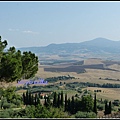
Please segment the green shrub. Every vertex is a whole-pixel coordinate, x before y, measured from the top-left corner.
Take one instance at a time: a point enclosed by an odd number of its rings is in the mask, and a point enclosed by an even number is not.
[[[93,112],[83,112],[79,111],[75,114],[75,118],[97,118],[96,114]]]
[[[8,111],[1,111],[0,114],[0,118],[10,118],[10,115]]]
[[[12,103],[10,104],[10,108],[17,108],[17,105],[16,105]]]
[[[104,109],[105,105],[103,104],[98,104],[97,107],[98,110],[102,111]]]
[[[3,108],[6,109],[10,108],[11,104],[6,102],[3,103]]]
[[[21,104],[21,101],[20,100],[16,100],[16,104],[18,108]]]

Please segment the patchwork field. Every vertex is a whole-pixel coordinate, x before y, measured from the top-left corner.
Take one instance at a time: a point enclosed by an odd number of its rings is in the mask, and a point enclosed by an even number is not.
[[[60,81],[63,82],[67,83],[78,82],[87,82],[99,84],[109,83],[114,84],[120,84],[120,68],[119,61],[117,65],[116,63],[118,62],[109,61],[109,66],[105,60],[104,62],[100,59],[89,59],[81,62],[76,62],[77,64],[80,63],[80,64],[83,63],[84,65],[103,64],[106,68],[106,64],[107,64],[107,68],[113,69],[118,71],[109,70],[97,69],[85,68],[86,73],[69,72],[57,72],[59,71],[53,72],[49,71],[45,71],[44,68],[53,68],[60,67],[58,68],[70,67],[68,66],[72,65],[76,63],[71,63],[52,65],[39,65],[39,69],[36,75],[36,77],[42,78],[44,79],[52,77],[64,76],[68,76],[69,75],[75,77],[75,79],[61,80],[57,81],[59,82],[54,82],[56,83],[60,83]],[[120,91],[119,93],[120,89],[118,88],[104,88],[88,87],[89,90],[100,89],[105,92],[98,93],[98,97],[101,98],[101,97],[104,98],[112,100],[117,99],[119,99],[120,101],[120,95],[119,97]],[[14,82],[10,84],[14,86],[18,85],[17,82]],[[16,91],[20,94],[25,91],[23,90],[19,90],[21,91]],[[9,86],[9,84],[5,84],[3,83],[5,87]],[[53,83],[48,83],[48,85],[53,84],[55,84]],[[23,86],[22,84],[21,86]],[[33,86],[32,84],[31,86]]]
[[[35,75],[37,76],[46,79],[44,78],[52,77],[63,76],[63,75],[67,76],[68,75],[73,76],[77,79],[74,79],[74,81],[79,82],[86,82],[99,83],[104,84],[102,83],[107,83],[120,84],[120,81],[117,80],[120,79],[120,72],[112,71],[105,70],[91,69],[86,69],[86,71],[87,72],[78,74],[75,72],[52,72],[44,71],[44,70],[43,68],[39,68],[39,70],[37,74]],[[116,80],[102,80],[105,79],[106,78],[111,78]],[[68,80],[65,82],[73,82],[73,80]],[[103,79],[99,79],[99,78],[103,78]]]

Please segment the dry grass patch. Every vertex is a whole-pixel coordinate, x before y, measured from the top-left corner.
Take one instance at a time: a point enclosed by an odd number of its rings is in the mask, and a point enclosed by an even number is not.
[[[75,79],[75,81],[80,82],[85,82],[100,83],[100,84],[107,83],[116,84],[120,84],[120,81],[117,81],[117,78],[118,80],[120,77],[120,72],[113,71],[107,70],[90,69],[86,69],[86,73],[76,74],[78,73],[72,72],[50,72],[44,71],[44,70],[43,68],[39,68],[39,69],[36,75],[36,76],[46,79],[44,78],[54,77],[61,76],[65,76],[69,75],[75,77],[75,78],[79,78],[80,79]],[[116,79],[116,80],[116,81],[108,80],[101,80],[98,78],[104,78],[102,79],[109,78]],[[72,79],[70,82],[73,81]]]
[[[90,58],[91,59],[84,60],[84,65],[88,65],[97,64],[103,64],[101,59],[96,59],[98,58],[94,59]]]
[[[117,70],[120,70],[120,65],[116,64],[114,64],[110,66],[107,67],[109,68]]]
[[[97,92],[97,98],[101,98],[99,99],[103,98],[101,99],[107,99],[113,101],[117,99],[120,100],[120,88],[105,88],[91,87],[87,87],[87,90],[90,90],[94,92],[94,90],[101,90],[101,92]]]
[[[27,91],[25,90],[21,89],[23,90],[19,90],[15,92],[18,93],[20,95],[21,95]]]

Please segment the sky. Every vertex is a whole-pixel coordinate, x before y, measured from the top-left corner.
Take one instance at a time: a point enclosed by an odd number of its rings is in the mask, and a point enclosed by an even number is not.
[[[31,47],[46,46],[53,43],[57,44],[66,43],[78,43],[94,39],[100,37],[101,37],[116,41],[120,40],[120,2],[108,2],[98,1],[94,2],[92,1],[88,2],[82,1],[83,2],[72,1],[66,2],[60,1],[62,2],[54,1],[56,2],[50,1],[51,2],[45,1],[31,1],[27,2],[19,1],[14,2],[12,1],[8,2],[2,1],[0,3],[0,36],[2,37],[2,41],[7,39],[8,45],[7,47],[15,46],[16,48],[25,47]]]

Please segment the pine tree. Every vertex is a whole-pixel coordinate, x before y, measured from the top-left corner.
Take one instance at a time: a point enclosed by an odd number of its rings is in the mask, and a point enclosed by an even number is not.
[[[7,82],[7,83],[19,80],[20,79],[23,77],[27,79],[32,78],[30,77],[34,77],[38,70],[38,65],[39,59],[38,61],[38,56],[34,56],[36,55],[30,51],[28,52],[24,52],[24,50],[22,55],[20,50],[16,50],[14,46],[9,48],[5,50],[4,50],[8,44],[6,40],[5,39],[2,43],[2,38],[0,35],[0,64],[1,62],[0,67],[0,82]]]
[[[94,104],[93,113],[94,111],[97,115],[97,103],[96,98],[96,94],[95,92],[94,99]]]
[[[22,74],[23,78],[27,78],[26,79],[36,76],[35,75],[38,70],[38,61],[39,63],[38,58],[39,57],[35,56],[35,54],[30,51],[28,52],[23,52],[22,59],[21,57],[23,69],[22,70]]]

